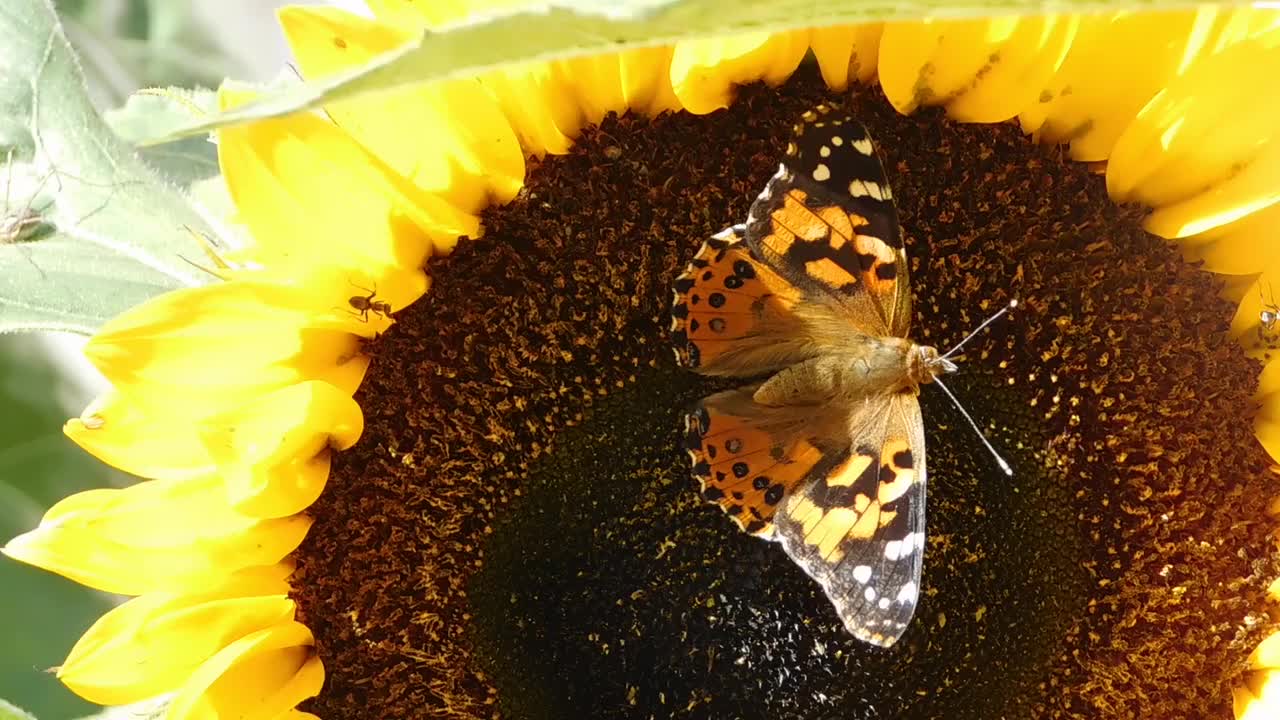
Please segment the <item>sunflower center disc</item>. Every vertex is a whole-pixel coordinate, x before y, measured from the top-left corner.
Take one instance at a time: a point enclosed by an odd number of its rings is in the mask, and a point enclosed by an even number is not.
[[[958,126],[935,110],[899,117],[876,90],[861,90],[849,103],[882,150],[907,239],[916,314],[912,339],[945,349],[1014,296],[1020,308],[969,345],[950,385],[1016,471],[1007,479],[943,395],[930,388],[921,397],[927,433],[929,534],[920,607],[904,638],[889,652],[863,645],[846,634],[821,590],[774,545],[744,535],[718,510],[698,497],[679,440],[679,412],[718,386],[676,368],[666,334],[672,281],[707,236],[745,218],[748,206],[776,168],[789,128],[801,111],[830,95],[804,70],[782,89],[744,87],[733,107],[704,117],[612,118],[584,132],[571,154],[532,164],[522,196],[485,214],[486,235],[431,266],[435,286],[371,350],[377,358],[359,395],[368,427],[358,447],[335,458],[333,479],[312,512],[317,521],[300,552],[299,600],[329,674],[326,690],[307,708],[323,717],[697,718],[1058,717],[1226,717],[1249,652],[1268,630],[1262,599],[1275,567],[1260,488],[1269,464],[1247,421],[1259,369],[1225,335],[1234,307],[1218,297],[1219,283],[1140,228],[1141,212],[1109,203],[1103,178],[1024,137],[1015,124]]]

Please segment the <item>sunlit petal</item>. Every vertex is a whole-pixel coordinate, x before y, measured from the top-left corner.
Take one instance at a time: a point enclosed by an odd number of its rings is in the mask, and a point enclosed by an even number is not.
[[[227,486],[231,506],[244,514],[261,518],[284,517],[301,511],[315,500],[323,489],[329,466],[330,450],[345,450],[355,443],[363,430],[363,418],[359,407],[350,395],[326,383],[313,381],[284,388],[234,410],[209,419],[201,425],[201,435]]]
[[[808,50],[808,30],[771,35],[764,33],[753,33],[725,38],[685,41],[676,46],[671,63],[671,81],[675,94],[685,109],[696,114],[705,114],[728,105],[732,98],[733,85],[759,80],[774,85],[782,84],[793,73]]]

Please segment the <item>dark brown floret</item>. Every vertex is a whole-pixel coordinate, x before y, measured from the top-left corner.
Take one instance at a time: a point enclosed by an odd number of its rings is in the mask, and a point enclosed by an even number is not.
[[[1219,281],[1182,261],[1174,248],[1140,230],[1140,211],[1110,204],[1102,177],[1028,141],[1015,125],[958,125],[934,110],[900,118],[876,90],[862,90],[850,103],[882,149],[907,238],[916,311],[913,339],[945,348],[1014,296],[1020,309],[969,346],[950,385],[1016,469],[1007,479],[944,397],[930,387],[922,396],[928,443],[929,535],[920,607],[902,642],[885,652],[849,637],[819,587],[772,544],[747,536],[696,492],[683,446],[682,413],[713,385],[676,368],[667,336],[672,282],[707,236],[739,221],[774,169],[798,114],[828,94],[806,70],[780,90],[749,86],[731,108],[708,116],[612,117],[584,132],[572,154],[535,163],[519,199],[485,214],[486,235],[431,266],[435,286],[376,344],[376,359],[358,396],[368,427],[358,447],[339,455],[299,558],[298,599],[328,672],[327,688],[307,708],[325,718],[929,718],[1228,718],[1247,654],[1273,625],[1260,611],[1277,565],[1267,520],[1267,460],[1248,423],[1258,370],[1225,335],[1234,307],[1218,298]]]

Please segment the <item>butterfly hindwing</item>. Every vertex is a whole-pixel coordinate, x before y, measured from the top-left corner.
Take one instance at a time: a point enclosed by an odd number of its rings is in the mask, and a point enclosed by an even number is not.
[[[758,404],[755,385],[708,396],[686,418],[686,445],[704,496],[730,515],[744,531],[780,542],[789,556],[823,587],[849,632],[861,640],[883,646],[894,644],[911,619],[919,592],[925,529],[925,479],[923,426],[915,393],[874,394],[854,402],[808,397],[795,404],[778,406]]]
[[[686,415],[686,447],[693,463],[693,475],[699,480],[703,497],[717,504],[746,532],[768,538],[773,536],[773,516],[779,506],[823,460],[823,450],[801,435],[803,423],[783,410],[759,407],[752,399],[754,386],[717,394],[703,400],[696,409]]]
[[[853,418],[852,442],[835,463],[817,469],[796,492],[790,494],[775,517],[775,535],[790,557],[823,587],[849,632],[863,641],[882,646],[892,645],[904,632],[913,615],[919,594],[925,536],[925,473],[923,428],[919,405],[913,392],[873,397],[874,406]]]
[[[751,208],[744,236],[754,252],[779,273],[812,295],[840,304],[855,327],[866,334],[906,336],[911,316],[907,261],[890,187],[870,135],[859,122],[824,105],[806,113],[795,127],[783,161]]]

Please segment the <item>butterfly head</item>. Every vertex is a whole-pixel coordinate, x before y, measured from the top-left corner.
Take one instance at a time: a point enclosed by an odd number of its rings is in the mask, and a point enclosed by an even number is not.
[[[909,364],[911,378],[918,386],[932,382],[941,375],[955,372],[958,368],[954,362],[943,356],[933,346],[916,345],[914,354]]]

